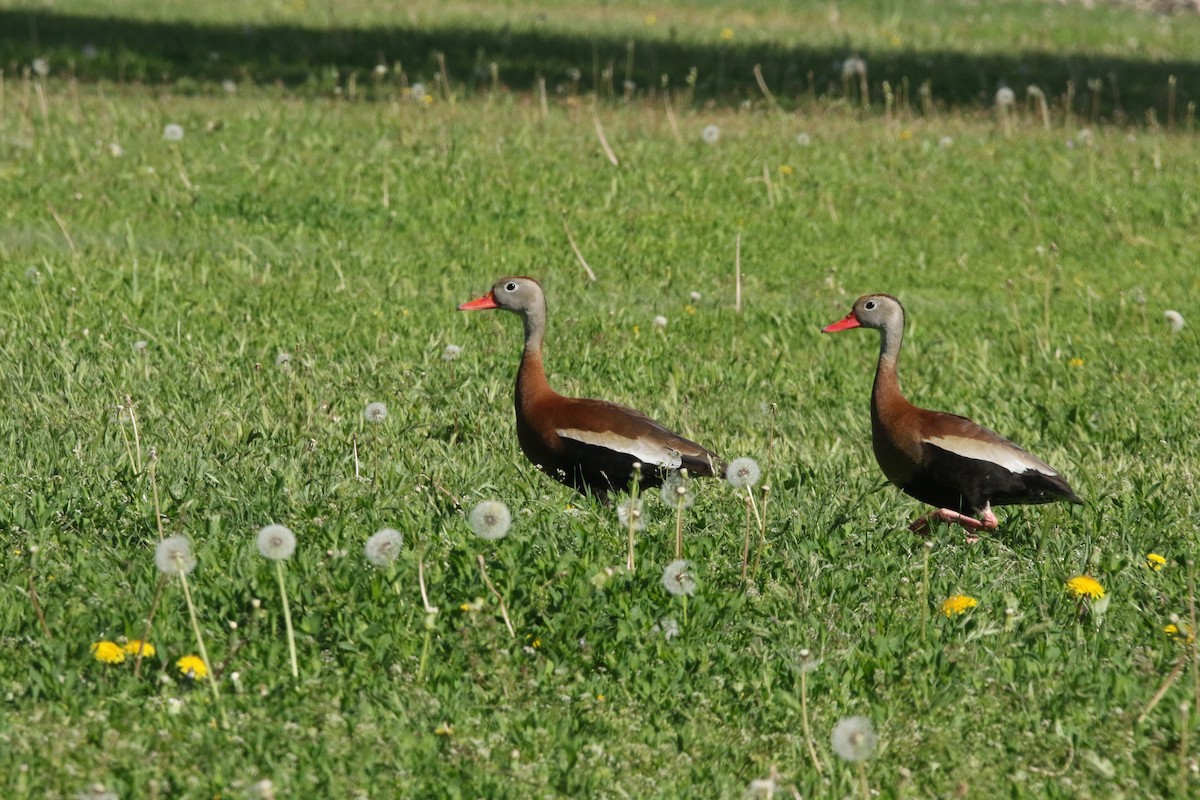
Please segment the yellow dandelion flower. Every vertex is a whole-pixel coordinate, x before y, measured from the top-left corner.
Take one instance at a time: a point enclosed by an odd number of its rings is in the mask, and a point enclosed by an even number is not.
[[[890,39],[890,43],[894,46],[900,46],[902,43],[902,37],[896,34],[891,34]]]
[[[779,173],[784,176],[791,176],[794,172],[794,168],[789,165],[781,165],[778,169]]]
[[[1080,575],[1072,578],[1066,582],[1066,588],[1068,592],[1077,598],[1099,599],[1105,597],[1105,591],[1101,584],[1095,579],[1086,575]]]
[[[949,617],[962,614],[969,609],[977,606],[978,602],[975,598],[965,595],[954,595],[949,597],[942,603],[941,608],[942,613]]]
[[[205,678],[208,674],[208,670],[203,660],[197,656],[193,655],[190,655],[179,658],[176,662],[176,666],[184,677],[189,677],[198,680]]]
[[[1162,555],[1155,553],[1150,553],[1146,555],[1147,565],[1154,571],[1160,571],[1166,563],[1166,559]]]
[[[1163,629],[1164,632],[1173,638],[1190,643],[1194,640],[1195,636],[1190,626],[1186,623],[1177,624],[1173,623],[1166,625]]]
[[[604,702],[605,700],[605,695],[603,694],[598,694],[596,697],[597,702]]]
[[[733,29],[729,28],[723,28],[720,34],[720,38],[725,41],[728,41],[733,39],[735,35]]]
[[[656,15],[652,14],[645,15],[644,21],[647,26],[653,26],[657,24],[657,19]]]
[[[128,641],[124,648],[126,653],[136,656],[140,653],[144,657],[151,657],[155,655],[156,649],[153,644],[136,639]]]
[[[421,97],[419,102],[426,105],[430,105],[434,103],[434,98],[431,94],[426,94]]]
[[[448,736],[453,734],[453,726],[446,722],[442,722],[434,731],[436,735],[443,736]]]
[[[899,132],[899,139],[902,141],[907,141],[911,140],[913,135],[911,130],[904,129]]]
[[[683,308],[684,312],[690,315],[694,315],[697,311],[694,305],[689,304],[685,304]]]
[[[639,326],[635,324],[632,329],[635,336],[639,336],[640,334],[640,330]]]
[[[1081,368],[1084,364],[1084,360],[1081,358],[1075,357],[1077,358],[1072,358],[1067,362],[1069,367],[1074,368]]]
[[[118,664],[124,662],[126,657],[125,651],[118,645],[113,642],[105,640],[91,644],[90,649],[93,655],[96,660],[106,664]]]

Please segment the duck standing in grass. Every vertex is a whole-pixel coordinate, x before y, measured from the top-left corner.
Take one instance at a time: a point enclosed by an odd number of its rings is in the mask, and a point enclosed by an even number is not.
[[[999,525],[991,507],[1008,504],[1040,504],[1062,500],[1082,504],[1064,477],[1044,462],[1000,435],[960,416],[918,408],[907,401],[898,387],[897,364],[904,328],[904,310],[899,300],[885,293],[860,296],[846,317],[825,327],[822,332],[829,333],[860,327],[877,329],[881,336],[881,347],[871,399],[872,440],[875,456],[887,479],[909,495],[938,509],[915,520],[910,529],[926,533],[932,519],[958,524],[970,530],[995,530]]]
[[[640,412],[608,401],[565,397],[550,388],[544,371],[542,349],[546,325],[546,303],[542,287],[533,277],[512,276],[499,279],[485,296],[458,306],[459,310],[503,309],[519,315],[524,323],[525,342],[515,387],[516,430],[521,448],[530,462],[552,478],[585,494],[592,493],[605,503],[609,492],[625,488],[630,483],[636,463],[641,465],[641,485],[646,488],[659,486],[670,472],[686,468],[691,476],[713,476],[721,465],[718,456],[702,446],[676,434]]]

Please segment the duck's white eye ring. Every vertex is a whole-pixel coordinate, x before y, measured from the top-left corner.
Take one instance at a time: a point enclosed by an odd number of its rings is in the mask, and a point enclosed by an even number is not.
[[[876,302],[872,300],[873,301],[867,301],[864,305],[864,309],[869,311],[870,310],[874,310],[876,306]]]
[[[505,285],[505,290],[511,292],[516,290],[518,286],[516,282],[510,282]]]

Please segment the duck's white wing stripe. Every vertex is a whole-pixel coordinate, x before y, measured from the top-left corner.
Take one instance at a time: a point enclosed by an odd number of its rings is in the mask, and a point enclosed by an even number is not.
[[[1058,476],[1056,471],[1036,457],[1013,446],[966,437],[947,435],[930,437],[924,440],[928,443],[966,458],[992,462],[1018,475],[1030,471],[1035,471],[1048,476]]]
[[[557,435],[582,443],[602,447],[629,455],[645,464],[670,469],[678,469],[682,464],[682,456],[677,450],[642,439],[625,437],[611,431],[601,432],[577,429],[556,429]]]

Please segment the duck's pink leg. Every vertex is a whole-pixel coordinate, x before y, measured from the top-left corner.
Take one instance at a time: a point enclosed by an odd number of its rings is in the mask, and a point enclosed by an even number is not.
[[[943,508],[922,516],[910,525],[910,530],[922,534],[928,534],[931,522],[937,520],[958,524],[971,531],[980,530],[992,531],[998,528],[998,520],[992,511],[989,503],[984,507],[979,520],[951,509]],[[969,543],[976,541],[978,537],[968,534]]]

